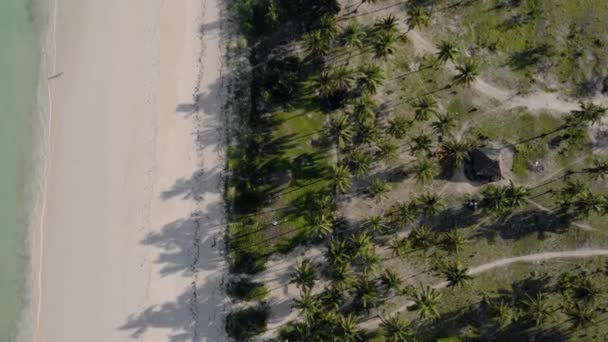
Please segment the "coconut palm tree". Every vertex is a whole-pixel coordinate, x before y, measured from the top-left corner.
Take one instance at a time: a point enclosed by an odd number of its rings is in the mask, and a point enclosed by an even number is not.
[[[433,143],[431,137],[423,133],[419,135],[412,138],[411,151],[415,153],[423,153],[427,155],[430,155],[432,151]]]
[[[593,212],[598,214],[602,213],[605,207],[603,199],[605,199],[601,195],[597,195],[589,191],[584,191],[575,198],[573,204],[577,212],[581,214],[586,217],[590,215]]]
[[[504,212],[510,205],[510,200],[508,192],[506,187],[498,186],[491,184],[482,189],[481,193],[482,197],[482,205],[488,209],[491,212],[499,214]]]
[[[341,308],[344,303],[344,292],[345,290],[337,288],[336,286],[331,286],[325,288],[322,293],[318,296],[322,306],[326,310],[333,311],[337,311]]]
[[[355,176],[363,176],[368,174],[372,163],[372,156],[368,153],[359,148],[356,148],[351,151],[348,158],[348,162],[351,170]]]
[[[330,49],[330,42],[327,36],[323,34],[322,30],[314,30],[307,33],[304,37],[304,49],[309,57],[315,59],[323,57]]]
[[[390,31],[380,31],[379,33],[375,34],[371,43],[375,58],[381,59],[385,59],[394,54],[397,42],[399,41],[399,37],[396,32]]]
[[[394,223],[402,227],[404,227],[413,222],[417,217],[419,213],[418,207],[415,202],[406,203],[398,202],[392,206],[391,211]]]
[[[361,26],[357,20],[351,20],[345,28],[342,35],[342,40],[345,46],[351,49],[356,48],[362,50],[364,47],[364,42],[366,35],[365,31]],[[350,57],[350,51],[349,54]]]
[[[408,237],[411,242],[412,248],[419,248],[425,250],[432,246],[432,245],[436,243],[437,239],[435,232],[429,228],[421,225],[413,230]]]
[[[468,285],[471,281],[474,278],[468,274],[469,269],[463,266],[458,262],[452,262],[454,263],[449,263],[443,268],[442,272],[448,282],[448,287],[462,287]]]
[[[558,204],[560,206],[564,208],[570,207],[580,195],[589,191],[588,186],[577,180],[566,180],[564,186],[559,190],[552,192],[553,196]]]
[[[411,105],[414,109],[414,113],[415,115],[414,120],[419,121],[427,121],[431,116],[437,114],[437,101],[431,96],[421,96],[413,100]]]
[[[442,158],[445,161],[454,169],[461,167],[465,162],[469,160],[469,149],[471,148],[471,144],[466,141],[450,140],[443,143],[442,144],[440,149]]]
[[[457,74],[453,79],[454,83],[458,85],[462,85],[468,88],[475,80],[479,74],[479,66],[473,59],[468,59],[461,65],[456,66]]]
[[[373,234],[383,234],[385,233],[387,228],[388,228],[385,223],[385,219],[383,215],[372,215],[374,216],[370,216],[364,223],[363,226],[365,229]]]
[[[388,318],[381,317],[381,322],[380,327],[385,341],[390,342],[406,342],[410,341],[410,331],[407,322],[398,315]]]
[[[354,273],[350,265],[346,264],[335,266],[332,274],[333,286],[342,291],[347,291],[353,288],[356,282],[356,278]]]
[[[348,248],[345,240],[341,239],[334,239],[330,241],[329,246],[327,250],[327,258],[330,263],[335,266],[348,264],[350,261],[350,255],[348,252]]]
[[[583,172],[590,174],[593,179],[596,180],[604,180],[607,175],[608,177],[608,161],[604,160],[596,159],[593,162],[593,167],[583,169]]]
[[[331,71],[331,76],[334,87],[337,92],[348,92],[352,86],[354,79],[354,74],[352,70],[344,66],[340,66]]]
[[[305,291],[309,291],[314,287],[317,277],[314,269],[308,259],[304,259],[303,261],[296,265],[295,271],[291,275],[291,281],[297,285],[297,287]]]
[[[360,258],[364,257],[374,250],[374,245],[371,236],[365,232],[351,236],[350,241],[354,252],[353,255],[354,258]]]
[[[498,323],[501,328],[505,328],[518,320],[520,316],[519,310],[511,306],[502,300],[497,304],[490,304],[495,314],[494,320]]]
[[[334,138],[339,149],[344,149],[347,145],[351,143],[352,139],[353,129],[348,116],[342,114],[337,116],[332,117],[329,123],[327,130],[329,136]]]
[[[377,287],[375,281],[369,279],[363,276],[356,285],[356,294],[355,292],[356,303],[364,310],[368,310],[376,304],[378,300],[378,294]]]
[[[329,99],[336,92],[335,85],[332,79],[332,75],[328,72],[324,71],[317,76],[312,79],[311,83],[311,87],[317,91],[319,95],[322,99]]]
[[[392,252],[392,255],[395,256],[401,257],[405,256],[407,252],[409,249],[409,242],[408,238],[404,237],[395,237],[390,241],[389,246]]]
[[[449,112],[444,114],[436,114],[437,120],[430,124],[432,128],[435,133],[441,136],[451,136],[451,131],[455,128],[456,124],[456,114]]]
[[[453,62],[455,58],[459,51],[455,44],[449,41],[441,41],[437,47],[438,51],[436,55],[436,62],[442,64],[446,64],[449,60]]]
[[[376,199],[376,202],[380,202],[384,199],[388,198],[388,193],[390,192],[390,188],[386,182],[379,178],[375,178],[372,182],[369,187],[369,192],[372,197]]]
[[[458,254],[466,243],[466,239],[461,232],[457,230],[453,230],[444,234],[441,243],[442,247],[451,254]]]
[[[436,163],[425,158],[421,158],[423,159],[419,159],[416,165],[413,170],[417,183],[422,184],[426,184],[430,183],[433,179],[437,177],[439,173],[439,169]]]
[[[368,95],[375,95],[384,80],[384,75],[382,70],[379,66],[371,64],[364,64],[358,69],[360,75],[357,81],[358,86],[362,93]]]
[[[389,126],[387,129],[388,134],[396,139],[401,139],[405,137],[408,131],[412,124],[404,117],[402,116],[398,116],[388,121]]]
[[[352,342],[361,341],[361,334],[358,328],[358,323],[357,318],[353,315],[349,315],[345,316],[340,314],[337,326],[334,336],[339,336],[341,342]]]
[[[395,293],[400,293],[403,285],[403,280],[399,274],[387,268],[380,276],[380,280],[381,284],[385,286],[388,292],[392,291]]]
[[[371,121],[376,121],[376,112],[377,106],[375,102],[371,96],[362,96],[355,102],[354,107],[354,113],[360,123]]]
[[[377,144],[378,151],[377,155],[378,159],[383,161],[386,163],[390,163],[394,161],[398,158],[398,147],[390,138],[385,138],[380,140]]]
[[[293,300],[294,302],[291,307],[298,309],[305,317],[309,318],[316,314],[320,308],[321,304],[318,298],[312,294],[310,290],[304,290],[300,292],[300,297]]]
[[[421,288],[414,293],[414,297],[413,299],[415,303],[414,310],[419,311],[419,315],[421,319],[425,319],[430,318],[434,319],[440,316],[438,309],[439,302],[441,295],[438,291],[428,286]]]
[[[358,138],[360,143],[370,145],[374,144],[378,144],[382,139],[382,135],[375,121],[367,120],[359,123],[359,132]]]
[[[532,296],[528,295],[526,297],[522,302],[525,309],[524,314],[526,318],[534,322],[538,326],[542,325],[552,314],[554,310],[552,306],[548,303],[545,295],[539,292],[536,296]]]
[[[418,27],[419,28],[425,27],[429,24],[430,18],[430,13],[424,8],[420,6],[416,6],[409,10],[408,13],[407,23],[409,31]]]
[[[591,304],[584,302],[576,302],[571,306],[567,308],[565,312],[574,329],[580,329],[589,327],[589,326],[597,324],[597,312],[595,307]]]
[[[416,199],[416,202],[422,213],[427,216],[433,216],[438,214],[445,206],[440,196],[435,193],[425,193]]]
[[[314,212],[309,215],[308,221],[310,225],[309,228],[309,233],[311,237],[321,238],[333,232],[333,223],[331,219],[328,214],[321,212]]]
[[[351,187],[352,183],[352,175],[346,166],[342,164],[337,164],[339,165],[333,164],[330,169],[330,180],[332,188],[337,192],[342,193],[347,191]]]
[[[376,21],[373,26],[373,30],[377,32],[389,32],[398,33],[398,20],[393,14],[386,16]]]
[[[530,196],[530,192],[528,188],[521,186],[515,186],[511,180],[509,185],[506,189],[506,195],[508,199],[508,204],[511,209],[515,209],[523,206],[529,197]]]
[[[577,110],[571,111],[570,115],[567,121],[571,124],[582,124],[587,123],[592,125],[600,121],[603,116],[605,115],[608,110],[608,108],[601,106],[595,104],[590,102],[580,102],[581,109]]]
[[[339,31],[336,18],[334,15],[324,14],[319,21],[319,27],[322,34],[325,37],[330,41],[334,39],[337,35]]]

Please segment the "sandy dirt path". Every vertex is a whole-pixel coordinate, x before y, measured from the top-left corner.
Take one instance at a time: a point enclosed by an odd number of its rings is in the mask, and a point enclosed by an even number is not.
[[[578,249],[580,250],[575,250],[556,252],[545,252],[521,256],[504,258],[469,269],[468,274],[470,275],[474,275],[492,270],[498,268],[505,267],[518,262],[528,262],[526,263],[539,262],[553,259],[572,258],[585,258],[599,256],[608,256],[608,249]],[[368,330],[372,330],[377,328],[381,322],[378,316],[361,323],[360,328]],[[413,305],[414,301],[408,301],[395,310],[384,315],[388,317],[397,314],[402,311],[407,307]],[[441,289],[448,286],[448,282],[441,282],[430,287],[434,289]]]
[[[51,83],[53,122],[51,128],[45,208],[42,217],[42,230],[34,245],[35,295],[34,342],[171,341],[225,341],[222,324],[225,301],[222,284],[225,267],[220,247],[224,221],[221,181],[223,165],[220,109],[222,104],[221,87],[220,11],[219,0],[106,0],[59,0],[56,15],[56,64],[50,74],[63,73]]]

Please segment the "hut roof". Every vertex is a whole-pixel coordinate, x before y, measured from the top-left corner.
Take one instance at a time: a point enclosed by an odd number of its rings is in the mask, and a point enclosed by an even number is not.
[[[490,177],[498,179],[502,179],[502,174],[500,164],[500,150],[490,147],[484,147],[480,148],[476,148],[470,152],[470,157],[473,170],[476,176],[481,177]]]

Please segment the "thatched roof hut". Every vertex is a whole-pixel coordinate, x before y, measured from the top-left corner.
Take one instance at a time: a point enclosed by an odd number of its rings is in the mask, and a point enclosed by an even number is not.
[[[466,169],[466,173],[469,178],[476,181],[480,181],[493,182],[501,180],[503,176],[502,173],[500,160],[501,150],[487,146],[486,147],[476,148],[470,151],[469,152],[469,162]]]

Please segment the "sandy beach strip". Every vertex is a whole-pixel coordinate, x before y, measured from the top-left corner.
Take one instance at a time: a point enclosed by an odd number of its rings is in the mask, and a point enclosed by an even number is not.
[[[223,341],[224,296],[221,287],[226,267],[221,253],[224,212],[221,194],[221,174],[224,164],[222,154],[220,14],[219,0],[105,0],[58,0],[56,15],[56,62],[49,74],[62,75],[51,80],[52,121],[41,227],[33,244],[33,333],[35,342],[180,341]]]

